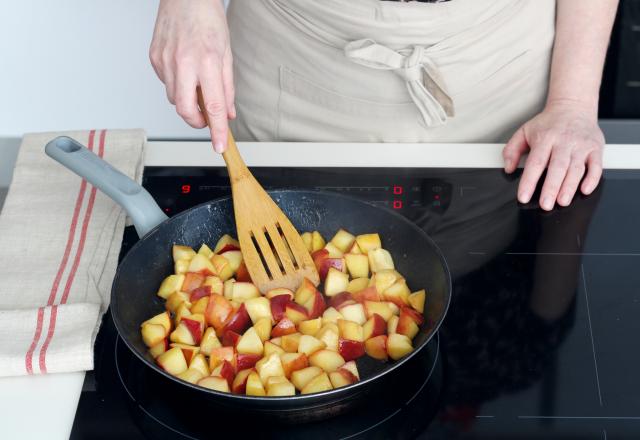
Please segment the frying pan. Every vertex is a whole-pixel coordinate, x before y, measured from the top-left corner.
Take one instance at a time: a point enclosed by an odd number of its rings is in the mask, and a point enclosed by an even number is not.
[[[112,287],[110,308],[118,333],[129,349],[151,369],[171,382],[170,390],[177,384],[197,402],[212,404],[224,409],[264,415],[290,421],[315,419],[333,416],[363,402],[370,387],[391,386],[388,379],[402,373],[403,366],[422,351],[442,323],[449,305],[451,293],[451,277],[442,253],[424,231],[398,213],[340,194],[317,191],[285,190],[268,192],[299,231],[317,231],[329,238],[341,227],[355,234],[378,232],[383,240],[383,245],[393,256],[396,269],[406,277],[409,286],[414,289],[426,288],[425,321],[414,341],[414,351],[398,361],[382,362],[365,356],[356,361],[362,379],[354,384],[325,392],[287,397],[255,397],[218,392],[193,385],[172,376],[157,366],[141,339],[140,323],[164,310],[164,301],[155,294],[164,277],[173,273],[172,244],[182,244],[197,248],[203,243],[214,244],[224,233],[235,233],[235,227],[232,198],[226,197],[201,204],[168,219],[147,191],[71,138],[59,136],[44,147],[48,155],[91,183],[126,209],[140,238],[120,263]]]

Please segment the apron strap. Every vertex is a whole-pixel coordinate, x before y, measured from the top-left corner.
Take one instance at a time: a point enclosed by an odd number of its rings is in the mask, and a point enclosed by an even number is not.
[[[448,116],[454,116],[454,110],[453,101],[445,89],[439,69],[426,53],[425,47],[416,45],[411,48],[395,51],[370,39],[363,39],[350,42],[344,47],[345,56],[353,62],[371,68],[385,70],[391,70],[405,81],[410,96],[420,112],[426,125],[430,127],[442,125],[446,122]]]

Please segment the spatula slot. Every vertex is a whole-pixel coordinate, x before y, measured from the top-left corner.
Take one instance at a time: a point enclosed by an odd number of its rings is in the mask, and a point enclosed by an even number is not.
[[[269,245],[271,252],[274,256],[279,268],[282,272],[286,272],[281,258],[277,250],[273,240],[266,227],[263,230],[263,232]]]
[[[261,247],[257,237],[252,230],[250,236],[253,245],[261,261],[261,263],[269,280],[274,280],[274,275],[272,274],[270,265],[268,264]],[[264,240],[264,235],[263,238]]]
[[[279,223],[276,223],[276,228],[279,235],[284,243],[285,246],[289,256],[292,262],[293,266],[296,271],[300,268],[300,265],[298,261],[298,257],[294,254],[284,233],[282,228]]]

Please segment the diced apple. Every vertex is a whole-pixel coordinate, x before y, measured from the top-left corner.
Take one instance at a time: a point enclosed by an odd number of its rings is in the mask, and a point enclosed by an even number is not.
[[[304,368],[291,372],[291,381],[298,390],[302,390],[311,380],[320,375],[323,374],[323,370],[321,368],[314,366]]]
[[[255,373],[255,371],[252,367],[248,369],[240,370],[237,374],[233,381],[231,389],[232,393],[237,394],[246,394],[246,389],[247,381],[249,376],[252,372]],[[259,377],[257,380],[259,381]]]
[[[190,383],[195,384],[201,379],[205,376],[198,370],[197,370],[189,368],[187,370],[175,376],[185,381]]]
[[[211,286],[203,285],[201,285],[201,286],[195,289],[190,293],[189,300],[190,302],[194,303],[200,299],[204,297],[208,297],[212,293],[211,290]]]
[[[185,260],[189,260],[193,258],[196,254],[196,253],[191,247],[182,245],[173,245],[172,250],[172,256],[174,262],[184,259]]]
[[[199,314],[194,315],[187,316],[182,318],[179,325],[183,324],[187,327],[190,332],[192,336],[194,341],[194,345],[199,345],[201,341],[204,332],[205,324],[204,320],[204,316]]]
[[[226,347],[236,347],[242,336],[238,333],[234,331],[230,330],[225,330],[223,331],[222,340],[222,345]]]
[[[263,357],[267,357],[273,353],[282,354],[286,352],[279,346],[270,341],[265,341],[264,346]]]
[[[266,384],[267,378],[275,376],[285,376],[281,360],[279,355],[274,353],[268,357],[263,358],[257,362],[255,367],[261,380],[263,384]]]
[[[309,319],[313,319],[321,317],[326,308],[326,304],[323,296],[319,291],[315,291],[314,295],[306,301],[303,305],[307,311]]]
[[[242,254],[240,250],[229,250],[220,254],[220,255],[227,259],[228,262],[233,273],[235,273],[239,268],[243,261]]]
[[[330,257],[329,250],[325,249],[321,249],[314,252],[311,255],[319,275],[321,281],[325,280],[328,270],[332,267],[342,272],[346,272],[346,263],[343,257],[335,258]]]
[[[268,318],[261,318],[255,323],[253,327],[255,328],[256,332],[263,343],[269,339],[271,334],[272,329],[271,324],[271,320]]]
[[[368,254],[370,269],[372,272],[376,273],[382,270],[389,269],[394,269],[394,264],[391,256],[389,252],[384,249],[381,248],[377,249],[369,250]]]
[[[410,294],[408,298],[409,303],[413,309],[420,313],[424,313],[424,308],[426,293],[424,289],[415,292]]]
[[[295,387],[288,380],[284,379],[284,381],[272,381],[273,377],[271,377],[269,382],[267,386],[267,396],[295,396]]]
[[[165,352],[169,349],[168,340],[167,338],[166,338],[154,345],[149,348],[149,352],[150,354],[154,359]]]
[[[355,240],[354,242],[350,248],[348,249],[347,253],[358,254],[364,254]]]
[[[336,324],[329,323],[324,325],[322,329],[317,333],[315,337],[325,343],[328,350],[338,351],[339,334],[339,330]]]
[[[278,336],[279,337],[274,337],[271,338],[269,342],[280,347],[282,346],[282,337]],[[273,336],[273,329],[272,331],[272,336]]]
[[[193,369],[197,370],[201,372],[202,376],[208,376],[210,373],[207,362],[204,355],[201,353],[197,353],[191,360],[189,364],[189,369]]]
[[[248,376],[246,383],[246,395],[253,396],[265,396],[266,392],[263,385],[261,380],[257,372],[252,371]]]
[[[329,270],[325,282],[325,294],[330,297],[338,294],[346,290],[349,283],[349,278],[348,274],[339,271],[332,267]]]
[[[399,319],[398,316],[394,315],[387,321],[387,333],[390,335],[396,333],[397,333],[397,328]]]
[[[339,334],[340,338],[347,339],[360,342],[364,341],[364,335],[362,326],[355,322],[343,319],[338,321],[337,326],[338,324]]]
[[[303,334],[300,338],[298,348],[298,353],[303,353],[308,356],[311,355],[317,351],[325,348],[326,344],[314,337],[309,335]]]
[[[190,364],[193,358],[199,353],[200,349],[198,346],[193,346],[187,345],[180,343],[171,343],[171,348],[176,347],[180,348],[183,352],[184,357],[187,364]]]
[[[317,290],[315,286],[311,281],[306,278],[304,278],[302,282],[296,291],[294,296],[294,300],[297,304],[302,305],[310,298],[314,295]]]
[[[371,318],[375,314],[380,315],[386,322],[394,315],[393,311],[386,302],[365,301],[364,306],[367,318]]]
[[[232,306],[229,301],[220,295],[212,294],[209,299],[209,302],[205,314],[206,319],[208,324],[214,327],[220,335],[224,327],[234,311]]]
[[[360,325],[364,324],[367,320],[364,309],[363,305],[359,303],[342,306],[339,310],[346,320],[355,322]]]
[[[201,254],[198,254],[191,259],[187,272],[188,273],[197,273],[203,276],[201,281],[204,282],[204,277],[209,276],[216,275],[216,270],[214,266],[209,259],[205,256]],[[188,291],[183,288],[183,291]]]
[[[297,324],[308,319],[308,313],[305,307],[293,302],[291,302],[285,305],[285,316],[295,324]]]
[[[214,248],[214,253],[220,253],[229,250],[239,250],[240,246],[239,242],[228,234],[224,234],[217,242]]]
[[[300,235],[306,248],[309,253],[313,252],[312,233],[310,232],[304,232],[304,233]]]
[[[350,385],[357,382],[357,378],[353,374],[347,370],[341,368],[336,371],[329,373],[329,377],[332,385],[334,389],[337,388]]]
[[[223,295],[224,291],[223,282],[218,276],[213,275],[211,276],[207,276],[203,282],[202,287],[207,286],[210,288],[210,293],[216,294]]]
[[[357,366],[355,361],[349,361],[344,364],[340,369],[343,369],[348,371],[352,373],[357,379],[358,380],[360,380],[360,376],[358,371]]]
[[[270,299],[270,306],[273,319],[277,322],[281,320],[285,313],[285,308],[287,304],[291,302],[291,298],[294,297],[292,293],[290,297],[288,294],[283,294],[279,295],[273,296]]]
[[[357,359],[361,357],[365,354],[365,349],[363,341],[356,341],[345,339],[339,339],[338,349],[338,353],[343,357],[345,361],[349,361]]]
[[[387,335],[378,335],[365,341],[365,350],[367,355],[375,359],[382,360],[387,360]]]
[[[187,303],[186,302],[182,302],[178,307],[176,311],[175,312],[175,316],[174,321],[176,325],[177,326],[183,318],[188,316],[192,314],[189,307],[187,307]]]
[[[366,301],[381,301],[382,297],[374,286],[370,286],[360,291],[355,292],[351,294],[354,300],[358,302],[363,303]]]
[[[141,326],[143,326],[146,324],[159,324],[163,326],[165,330],[165,336],[168,335],[171,330],[171,320],[169,312],[163,312],[158,314],[151,318],[143,322]]]
[[[364,234],[356,236],[356,242],[361,250],[364,254],[368,254],[372,250],[381,248],[381,242],[379,234],[375,233],[369,234]]]
[[[314,352],[309,358],[309,361],[312,366],[316,366],[322,368],[326,372],[331,372],[336,370],[340,367],[345,364],[344,358],[337,352],[328,349],[325,349]]]
[[[347,253],[344,257],[346,262],[347,268],[352,278],[364,278],[368,277],[369,271],[369,261],[367,255],[363,254],[355,254]]]
[[[346,291],[331,297],[329,301],[329,305],[335,309],[339,309],[344,302],[351,301],[351,303],[353,303],[351,295],[352,294]]]
[[[193,303],[190,310],[192,314],[200,314],[204,315],[206,313],[206,309],[209,301],[209,297],[204,297],[199,299],[194,303]]]
[[[213,254],[210,259],[212,264],[215,269],[215,273],[223,282],[227,280],[233,276],[233,271],[229,262],[223,255]]]
[[[329,242],[324,247],[328,252],[328,257],[331,258],[338,259],[343,257],[344,253],[338,248],[333,244]]]
[[[369,286],[369,278],[355,278],[350,281],[347,287],[346,291],[350,293],[358,292],[359,291],[363,290]]]
[[[170,275],[163,280],[157,293],[157,295],[166,300],[172,293],[179,292],[184,282],[185,276],[184,274],[173,274],[175,275]]]
[[[273,299],[275,297],[284,295],[288,296],[290,300],[294,300],[294,291],[293,293],[290,289],[284,288],[275,288],[268,291],[265,296],[269,299]]]
[[[191,303],[189,301],[189,293],[178,291],[180,292],[175,292],[168,297],[165,303],[165,307],[168,311],[172,312],[176,312],[179,306],[184,302],[186,302],[187,309],[191,307]]]
[[[230,388],[235,377],[235,368],[230,362],[225,360],[213,372],[212,370],[211,376],[218,376],[224,378],[228,384]]]
[[[388,301],[392,302],[398,306],[401,307],[409,304],[408,297],[409,299],[410,291],[405,281],[406,280],[402,279],[395,282],[394,284],[383,291],[383,297]]]
[[[348,251],[352,246],[356,239],[356,237],[347,231],[343,229],[339,229],[333,237],[330,242],[332,244],[337,247],[340,251],[344,253]]]
[[[401,334],[395,333],[393,334],[389,334],[387,341],[387,353],[392,359],[397,360],[403,357],[407,354],[414,350],[410,338]]]
[[[330,390],[333,388],[329,378],[326,372],[322,373],[311,380],[301,391],[302,394],[308,394],[322,392]]]
[[[147,347],[152,347],[158,344],[164,340],[166,336],[166,331],[165,327],[161,324],[156,324],[144,323],[141,328],[141,332],[143,341]]]
[[[222,296],[224,296],[227,300],[232,301],[233,299],[233,289],[236,282],[236,280],[232,278],[227,280],[223,283],[223,291]]]
[[[419,330],[418,322],[421,322],[421,317],[415,317],[411,314],[416,312],[412,310],[407,307],[403,307],[400,313],[396,330],[397,333],[405,335],[412,339],[418,334]]]
[[[323,318],[319,317],[314,319],[303,321],[299,323],[298,328],[300,332],[304,335],[309,335],[314,336],[322,327],[322,319]]]
[[[332,307],[328,307],[323,314],[322,319],[322,324],[324,325],[328,323],[332,323],[337,324],[338,319],[344,319],[344,316],[338,311],[334,308]]]
[[[197,382],[197,385],[216,391],[223,392],[230,392],[228,381],[224,378],[216,376],[208,376],[201,379]]]
[[[198,255],[200,255],[208,259],[213,255],[213,251],[210,249],[208,245],[204,244],[202,244],[198,251]]]
[[[184,321],[181,321],[173,332],[171,333],[169,338],[171,342],[175,342],[188,345],[195,345],[196,342],[189,328],[185,325]]]
[[[326,244],[325,240],[322,236],[318,231],[313,231],[312,234],[312,252],[316,251],[323,248]]]
[[[184,274],[186,273],[190,263],[190,259],[181,259],[174,262],[174,271],[176,275]]]
[[[289,319],[286,315],[285,317],[281,319],[271,331],[271,335],[275,338],[297,332],[295,323]]]
[[[248,300],[244,303],[251,320],[255,324],[260,318],[268,318],[272,323],[273,321],[271,310],[270,301],[264,297],[256,297]]]
[[[214,328],[208,327],[205,331],[200,346],[200,352],[208,356],[210,355],[212,349],[221,347],[221,344],[217,336]]]
[[[284,372],[285,372],[285,377],[290,378],[292,373],[298,370],[308,367],[308,358],[306,354],[302,353],[281,353],[280,356]]]
[[[385,334],[387,328],[387,324],[383,318],[379,314],[374,313],[367,321],[363,326],[363,337],[365,341],[371,338],[381,335]]]
[[[217,348],[213,348],[210,353],[209,358],[209,369],[213,370],[224,361],[227,360],[233,365],[236,363],[236,355],[233,347],[221,347]]]
[[[398,279],[398,277],[395,270],[382,270],[371,277],[368,287],[375,287],[376,291],[380,293],[384,292],[387,288],[393,285]]]
[[[241,304],[237,310],[233,313],[226,323],[224,327],[223,333],[230,330],[238,334],[243,334],[247,328],[251,325],[251,321],[248,313],[244,304]]]
[[[164,353],[158,356],[156,359],[157,364],[163,369],[174,376],[182,373],[188,369],[187,364],[182,351],[179,347],[171,348]]]
[[[301,337],[301,333],[292,333],[290,334],[284,335],[281,337],[282,343],[281,341],[281,346],[285,352],[297,352],[299,343]]]
[[[238,353],[247,354],[252,354],[261,355],[263,352],[263,344],[254,327],[250,327],[243,335],[237,344],[236,349]]]
[[[240,266],[236,272],[235,277],[238,282],[252,282],[250,275],[246,266],[244,262],[242,262]]]
[[[255,366],[256,363],[262,358],[262,354],[237,354],[237,369],[240,370],[249,369]]]
[[[260,297],[260,293],[257,287],[253,283],[245,282],[235,282],[233,285],[232,295],[232,299],[237,302],[242,303],[250,299]]]

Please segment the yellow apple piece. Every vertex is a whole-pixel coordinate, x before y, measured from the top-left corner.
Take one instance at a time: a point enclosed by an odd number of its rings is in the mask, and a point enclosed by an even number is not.
[[[170,295],[176,292],[179,292],[183,283],[185,278],[185,274],[174,274],[170,275],[163,280],[157,292],[157,295],[166,300]]]
[[[233,276],[233,271],[229,262],[223,255],[213,254],[210,258],[210,260],[215,269],[215,273],[223,282],[227,280]]]
[[[163,312],[143,322],[141,326],[143,326],[146,324],[159,324],[163,326],[165,330],[165,336],[168,335],[171,330],[171,320],[169,312]]]
[[[197,254],[191,247],[182,245],[173,245],[172,250],[172,255],[174,263],[179,260],[190,260]]]
[[[398,279],[398,275],[395,270],[383,270],[376,273],[372,276],[370,280],[369,285],[375,287],[378,293],[382,293],[389,287],[393,285]]]
[[[323,247],[328,251],[328,258],[334,258],[338,259],[343,257],[344,253],[332,243],[330,242]]]
[[[397,281],[391,286],[384,290],[382,294],[384,298],[388,301],[392,302],[400,307],[405,305],[409,305],[409,296],[411,292],[407,285],[405,280],[403,279]]]
[[[339,343],[339,330],[336,324],[330,323],[324,325],[322,329],[316,334],[316,338],[320,340],[325,343],[327,349],[335,351],[338,351]]]
[[[310,252],[314,252],[323,248],[325,247],[326,241],[318,231],[313,231],[312,234],[312,251]]]
[[[404,335],[396,333],[388,334],[387,343],[387,350],[388,354],[392,359],[397,360],[403,357],[407,354],[414,350],[410,338]]]
[[[399,320],[398,316],[394,315],[387,322],[387,333],[390,335],[396,333],[397,333],[397,328]]]
[[[328,270],[325,282],[325,295],[329,297],[334,296],[342,292],[346,291],[347,287],[349,283],[349,275],[332,267]]]
[[[284,372],[285,372],[285,377],[290,378],[292,373],[298,370],[309,367],[308,358],[304,353],[281,353],[280,356]]]
[[[365,312],[363,305],[359,303],[354,303],[356,304],[351,304],[341,307],[339,311],[343,315],[344,319],[355,322],[360,325],[363,325],[367,320]]]
[[[168,347],[168,341],[165,339],[161,340],[161,341],[154,345],[149,348],[149,353],[154,359],[158,357],[160,355],[167,351]]]
[[[336,371],[329,373],[329,377],[332,385],[334,389],[337,388],[350,385],[358,381],[349,371],[348,371],[341,368]]]
[[[255,367],[261,380],[263,384],[266,384],[267,378],[275,376],[285,376],[285,375],[281,360],[279,355],[273,352],[269,357],[265,357],[256,363]]]
[[[309,335],[303,334],[300,338],[297,352],[310,356],[317,351],[326,348],[326,344],[320,340],[314,337]]]
[[[248,375],[246,386],[246,395],[251,396],[265,396],[266,394],[263,384],[257,372],[253,371]]]
[[[201,379],[205,376],[198,370],[189,368],[185,371],[175,376],[179,378],[190,383],[195,384]]]
[[[238,241],[234,238],[227,234],[224,234],[217,242],[214,248],[214,253],[219,253],[222,251],[232,249],[240,249],[240,245]]]
[[[189,301],[189,294],[185,292],[179,291],[171,294],[167,299],[165,303],[165,307],[168,311],[172,312],[176,312],[179,306],[185,301],[187,307],[190,308],[192,304]]]
[[[320,375],[323,374],[323,370],[321,368],[313,366],[305,368],[292,372],[291,377],[291,381],[298,390],[302,390],[311,380]]]
[[[261,296],[259,291],[257,287],[252,283],[248,282],[235,282],[233,285],[232,295],[232,299],[237,302],[242,303],[250,299],[257,298]]]
[[[336,324],[339,319],[344,319],[344,316],[338,311],[334,308],[332,307],[328,307],[323,314],[322,318],[322,322],[323,326],[327,324],[328,323],[332,323]]]
[[[209,286],[211,289],[211,293],[216,294],[223,295],[224,291],[224,286],[222,280],[218,276],[212,275],[206,277],[203,286]]]
[[[211,349],[218,348],[222,346],[219,340],[213,327],[209,327],[205,330],[200,346],[200,352],[208,356],[211,354]]]
[[[352,246],[355,241],[356,237],[347,231],[343,229],[339,229],[330,241],[330,243],[340,250],[342,253],[346,253]]]
[[[264,344],[263,357],[267,357],[272,354],[275,353],[280,355],[285,353],[285,351],[279,346],[270,341],[266,341]]]
[[[281,346],[285,352],[297,352],[298,350],[299,342],[302,335],[298,332],[290,334],[284,335],[281,338]]]
[[[191,312],[186,302],[182,302],[178,307],[176,311],[175,312],[175,316],[174,321],[176,325],[177,326],[183,318],[191,315]]]
[[[245,301],[244,304],[253,324],[255,324],[259,319],[264,318],[268,318],[272,323],[273,321],[269,299],[262,297],[258,297],[256,298],[252,298]],[[235,291],[235,285],[234,288]]]
[[[321,329],[323,321],[322,317],[318,317],[318,318],[310,320],[303,321],[299,323],[298,328],[300,332],[304,335],[309,335],[313,336]]]
[[[424,308],[426,293],[424,289],[415,292],[410,294],[408,298],[409,303],[413,309],[421,313],[424,313]]]
[[[202,256],[206,258],[206,259],[210,259],[214,252],[210,249],[208,245],[204,244],[203,243],[199,249],[197,254]]]
[[[216,391],[229,393],[230,391],[229,385],[227,379],[217,376],[207,376],[198,381],[197,385]]]
[[[175,347],[168,350],[156,358],[156,362],[157,362],[159,366],[169,373],[175,376],[187,370],[187,364],[182,351],[179,347]]]
[[[313,244],[312,233],[310,232],[306,232],[301,235],[303,242],[309,253],[313,253]]]
[[[217,272],[214,266],[211,262],[206,256],[201,254],[198,254],[192,258],[188,267],[187,272],[203,274],[207,276],[216,275]]]
[[[314,352],[309,358],[309,362],[312,366],[316,366],[322,368],[326,372],[331,372],[336,370],[345,364],[345,360],[338,352],[330,350],[324,349]]]
[[[169,338],[171,342],[174,342],[192,346],[196,344],[195,338],[192,333],[184,322],[180,322],[174,331],[170,334]]]
[[[207,361],[202,353],[198,353],[192,358],[188,368],[195,370],[200,371],[203,377],[210,374]]]
[[[328,376],[326,372],[322,373],[311,380],[301,391],[302,394],[308,394],[322,392],[327,391],[333,389],[332,385]]]
[[[360,342],[364,342],[364,332],[363,327],[359,324],[355,322],[347,320],[339,320],[337,326],[338,324],[339,336],[340,338]]]
[[[346,291],[350,293],[358,292],[363,290],[369,286],[369,278],[364,277],[362,278],[356,278],[351,280],[348,285]]]
[[[151,347],[155,346],[164,340],[166,336],[166,331],[164,326],[160,324],[153,324],[147,323],[142,325],[141,330],[142,337],[143,341],[147,347]]]
[[[364,304],[365,312],[367,317],[370,318],[375,314],[379,315],[387,322],[394,315],[393,311],[389,305],[385,302],[365,301]]]
[[[346,263],[347,268],[352,278],[364,278],[368,277],[369,273],[369,261],[367,255],[363,254],[356,254],[348,253],[344,255]]]
[[[241,354],[251,354],[262,355],[263,351],[263,345],[262,341],[259,336],[254,327],[250,327],[242,336],[238,342],[236,348],[237,352]]]
[[[295,396],[295,388],[293,384],[288,381],[285,377],[270,377],[267,383],[267,396]]]
[[[270,337],[271,331],[272,330],[271,321],[269,318],[265,317],[266,318],[260,318],[253,326],[261,341],[263,342],[267,341]]]
[[[189,259],[181,259],[174,262],[174,271],[176,275],[184,274],[186,273],[189,266],[191,260]]]
[[[356,242],[361,250],[364,254],[368,254],[372,250],[381,248],[381,242],[379,234],[375,233],[368,234],[364,234],[356,236]]]
[[[357,380],[360,380],[360,377],[356,362],[352,360],[352,361],[347,362],[339,369],[344,369],[350,372],[355,376]]]
[[[387,250],[380,248],[368,251],[370,270],[373,272],[378,272],[382,270],[389,269],[394,269],[394,263],[392,258],[390,254]]]

